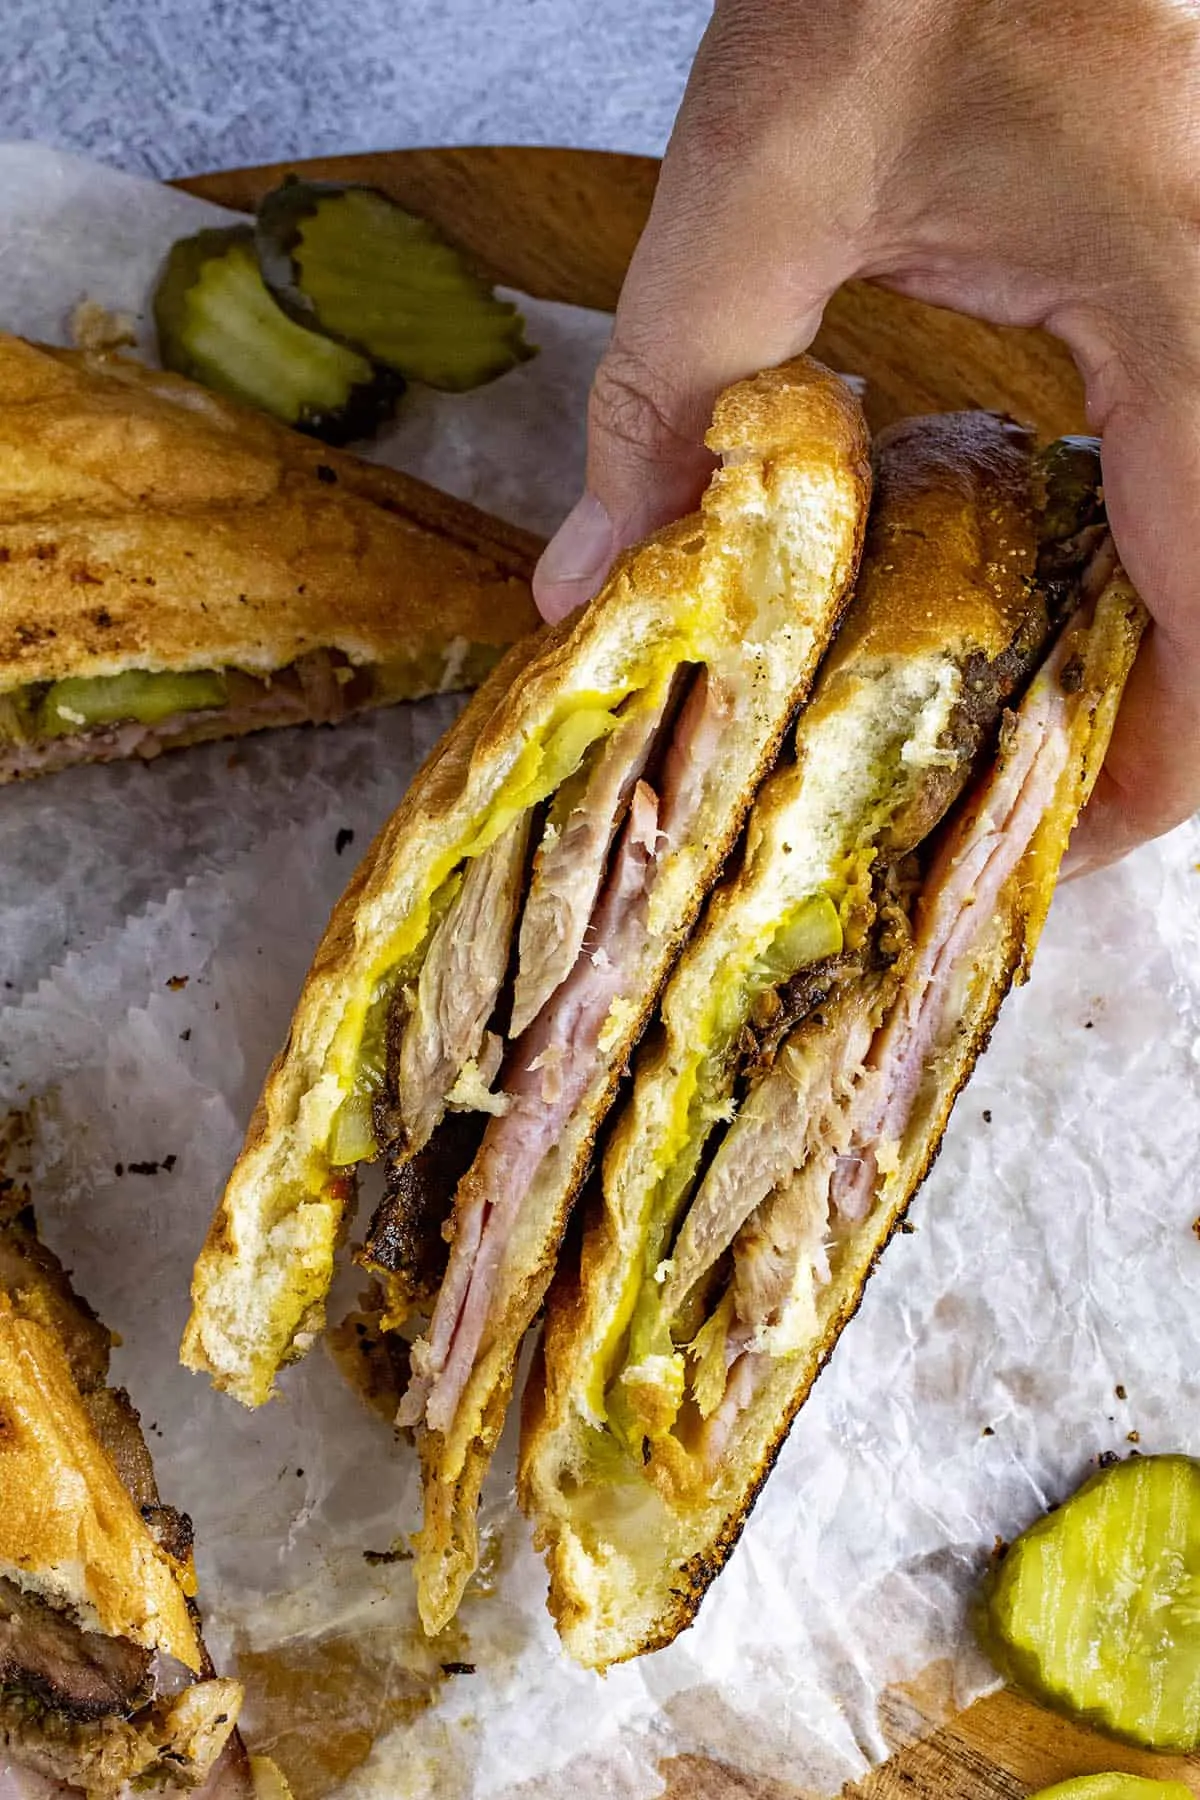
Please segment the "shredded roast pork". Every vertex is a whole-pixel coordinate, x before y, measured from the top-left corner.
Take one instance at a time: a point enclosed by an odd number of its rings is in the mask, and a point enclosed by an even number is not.
[[[569,973],[550,994],[510,1050],[501,1089],[509,1103],[503,1115],[490,1118],[478,1156],[457,1192],[450,1255],[428,1334],[413,1346],[411,1379],[397,1422],[448,1431],[487,1335],[488,1323],[499,1292],[506,1249],[528,1192],[597,1073],[616,1008],[632,1002],[631,984],[648,938],[648,900],[659,864],[695,821],[729,707],[721,689],[702,668],[695,677],[672,725],[669,699],[645,748],[628,739],[616,788],[620,792],[635,764],[654,775],[658,787],[639,777],[631,787],[625,819],[608,854],[608,868]],[[613,836],[607,818],[615,771],[608,770],[596,836]],[[660,757],[658,744],[667,730],[671,734]]]
[[[917,911],[913,957],[895,1000],[869,1048],[829,1034],[823,1094],[845,1092],[841,1122],[831,1129],[823,1123],[804,1160],[782,1173],[766,1199],[754,1175],[768,1166],[771,1141],[784,1142],[782,1091],[795,1066],[785,1049],[722,1146],[726,1190],[735,1194],[737,1170],[750,1185],[750,1206],[759,1206],[734,1243],[734,1317],[726,1343],[726,1393],[700,1435],[704,1465],[716,1467],[741,1412],[750,1404],[772,1361],[762,1350],[790,1297],[804,1304],[804,1263],[815,1282],[827,1279],[825,1232],[849,1229],[866,1217],[881,1169],[900,1144],[925,1077],[948,1036],[961,1002],[961,984],[979,940],[991,925],[998,895],[1020,862],[1067,766],[1075,701],[1067,671],[1072,644],[1062,637],[1003,735],[1001,759],[949,831],[923,885]],[[693,1241],[701,1234],[688,1218],[675,1253]],[[726,1156],[744,1120],[741,1147]],[[711,1221],[720,1214],[709,1205],[709,1236],[716,1243]],[[700,1270],[693,1260],[684,1274]]]
[[[479,1349],[509,1236],[524,1199],[544,1158],[553,1148],[593,1076],[605,1023],[646,937],[645,903],[653,871],[658,824],[658,798],[645,783],[636,786],[612,868],[588,934],[608,951],[606,963],[598,965],[588,950],[581,951],[571,972],[514,1047],[511,1072],[503,1087],[512,1104],[504,1115],[490,1120],[479,1154],[459,1190],[451,1252],[427,1340],[413,1347],[414,1378],[397,1417],[402,1424],[416,1424],[423,1415],[431,1429],[448,1430]],[[545,1100],[542,1070],[551,1051],[559,1051],[554,1104]]]
[[[505,976],[525,871],[530,819],[525,813],[482,854],[469,863],[459,892],[435,933],[421,970],[400,1049],[397,1088],[408,1151],[423,1149],[444,1113],[447,1097],[467,1062],[479,1059],[486,1030]]]

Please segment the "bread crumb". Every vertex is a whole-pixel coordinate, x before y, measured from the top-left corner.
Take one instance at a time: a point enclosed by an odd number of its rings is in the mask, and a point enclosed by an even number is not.
[[[137,345],[136,323],[133,315],[127,312],[111,312],[94,299],[84,298],[75,306],[70,319],[69,327],[72,343],[82,351],[102,354]]]

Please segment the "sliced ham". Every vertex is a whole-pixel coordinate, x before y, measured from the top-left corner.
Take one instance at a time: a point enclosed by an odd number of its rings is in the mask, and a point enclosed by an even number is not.
[[[536,857],[521,923],[510,1035],[516,1038],[526,1029],[575,964],[596,902],[613,839],[637,781],[642,775],[671,697],[665,693],[659,705],[642,705],[603,743],[578,803],[557,833],[549,824]]]
[[[572,967],[513,1045],[502,1089],[507,1105],[503,1115],[490,1119],[478,1157],[457,1193],[450,1258],[427,1336],[412,1346],[412,1378],[397,1415],[398,1423],[448,1431],[486,1335],[509,1240],[541,1165],[558,1142],[606,1056],[605,1031],[620,1003],[629,1002],[648,939],[648,898],[665,851],[685,837],[702,807],[706,784],[729,713],[728,703],[703,668],[696,677],[671,729],[658,780],[662,797],[643,778],[634,782],[626,819],[609,854],[609,867]],[[670,696],[659,720],[661,738],[672,706]],[[658,747],[652,735],[646,753],[646,767]]]
[[[814,1156],[815,1188],[803,1163],[774,1191],[734,1244],[735,1309],[727,1344],[726,1393],[703,1430],[700,1453],[706,1467],[716,1467],[738,1418],[767,1378],[772,1358],[761,1351],[790,1291],[804,1302],[803,1263],[818,1281],[823,1278],[825,1228],[851,1227],[866,1217],[886,1153],[895,1154],[928,1071],[949,1036],[978,941],[992,924],[997,897],[1020,863],[1050,802],[1069,758],[1071,725],[1078,702],[1065,674],[1077,636],[1060,638],[1004,736],[1000,761],[949,833],[921,889],[912,959],[895,1001],[867,1053],[864,1076],[850,1091],[841,1127],[831,1134],[847,1147],[826,1178],[828,1137]]]
[[[657,797],[645,783],[638,784],[590,934],[594,944],[580,953],[571,972],[514,1047],[511,1072],[502,1088],[511,1103],[504,1116],[491,1119],[474,1165],[459,1190],[451,1254],[426,1340],[413,1346],[414,1377],[397,1416],[400,1424],[427,1423],[433,1430],[448,1430],[478,1353],[509,1236],[541,1163],[557,1142],[597,1070],[604,1027],[647,940],[646,903],[652,879],[658,827]],[[558,1050],[554,1103],[543,1098],[545,1058]],[[602,946],[607,956],[598,963],[591,951]]]
[[[840,1215],[853,1222],[866,1216],[878,1172],[877,1146],[899,1143],[932,1054],[943,1033],[948,1004],[975,941],[990,926],[997,897],[1022,858],[1059,781],[1069,755],[1072,700],[1059,681],[1070,653],[1066,636],[1059,641],[1006,734],[1001,761],[947,839],[923,887],[918,913],[914,960],[898,1001],[872,1047],[869,1063],[881,1076],[876,1106],[857,1121],[851,1149],[834,1176],[833,1202]]]
[[[702,668],[691,685],[666,752],[659,785],[661,797],[659,827],[666,845],[673,848],[683,842],[703,800],[705,785],[719,751],[721,737],[732,715],[732,701],[710,669]]]
[[[400,1049],[397,1084],[406,1151],[423,1149],[443,1115],[447,1098],[465,1065],[483,1053],[485,1033],[505,977],[524,876],[531,816],[525,813],[481,855],[469,862],[460,890],[435,933],[421,970]]]

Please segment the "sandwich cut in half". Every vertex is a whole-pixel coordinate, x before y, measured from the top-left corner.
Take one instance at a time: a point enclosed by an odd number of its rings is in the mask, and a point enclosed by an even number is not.
[[[595,1132],[647,1014],[814,672],[854,581],[865,523],[870,464],[862,412],[847,387],[805,357],[731,388],[719,399],[707,443],[721,459],[699,511],[624,556],[587,611],[513,652],[431,757],[336,908],[196,1269],[184,1360],[250,1405],[267,1399],[280,1364],[305,1350],[319,1327],[357,1163],[384,1156],[389,1182],[363,1255],[386,1286],[390,1328],[424,1310],[400,1418],[420,1433],[426,1512],[416,1565],[422,1618],[431,1632],[449,1620],[475,1563],[478,1491],[505,1414],[520,1342],[540,1304]]]
[[[529,580],[539,546],[533,537],[406,476],[320,445],[187,381],[119,355],[52,350],[0,333],[0,781],[126,756],[152,757],[165,749],[281,725],[333,722],[371,707],[477,685],[511,644],[536,625]]]
[[[1066,439],[1038,457],[1030,433],[984,413],[909,420],[877,442],[875,500],[856,597],[797,729],[795,747],[757,797],[737,868],[717,889],[672,975],[610,1134],[579,1257],[562,1271],[548,1302],[542,1356],[526,1390],[518,1491],[549,1565],[551,1610],[571,1655],[597,1669],[666,1644],[688,1623],[731,1550],[795,1415],[861,1297],[867,1276],[935,1157],[956,1094],[969,1075],[1011,982],[1025,979],[1069,833],[1099,769],[1144,620],[1140,603],[1116,563],[1100,496],[1098,446]]]
[[[217,1678],[199,1633],[189,1519],[161,1500],[139,1419],[125,1392],[106,1385],[112,1337],[77,1293],[55,1256],[39,1241],[32,1211],[10,1184],[0,1195],[0,1798],[15,1800],[84,1793],[96,1800],[131,1793],[199,1792],[216,1800],[250,1800],[255,1791],[249,1760],[234,1729],[243,1696],[239,1682]]]

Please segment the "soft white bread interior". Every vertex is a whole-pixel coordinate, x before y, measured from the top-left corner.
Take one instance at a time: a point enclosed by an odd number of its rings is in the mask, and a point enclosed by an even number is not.
[[[382,981],[421,945],[436,887],[536,789],[549,746],[575,713],[618,702],[683,663],[703,663],[720,682],[731,707],[695,830],[663,856],[651,903],[651,951],[638,973],[642,1004],[629,1006],[606,1037],[605,1066],[539,1182],[527,1238],[514,1248],[504,1347],[480,1378],[439,1480],[475,1487],[480,1456],[486,1461],[520,1331],[548,1271],[557,1232],[612,1084],[627,1058],[646,1010],[713,877],[836,623],[859,559],[869,481],[866,434],[858,403],[830,372],[802,357],[731,389],[719,400],[708,444],[722,458],[697,515],[672,526],[621,559],[596,601],[574,620],[514,649],[438,748],[369,852],[334,914],[300,997],[286,1045],[271,1069],[242,1152],[196,1268],[183,1360],[250,1405],[267,1399],[281,1363],[304,1351],[319,1327],[350,1184],[345,1170],[331,1168],[328,1145],[335,1116],[351,1091],[366,1012]]]
[[[570,1655],[586,1666],[600,1668],[667,1644],[692,1620],[707,1589],[730,1555],[795,1416],[859,1302],[875,1263],[935,1159],[955,1099],[983,1049],[1010,985],[1026,979],[1071,829],[1101,767],[1122,691],[1145,623],[1144,609],[1119,571],[1096,604],[1094,622],[1071,626],[1070,661],[1079,694],[1065,767],[1021,861],[1001,891],[986,931],[976,945],[959,1028],[928,1071],[895,1158],[862,1222],[840,1238],[830,1280],[817,1289],[817,1316],[810,1343],[792,1356],[780,1357],[737,1424],[705,1494],[672,1492],[671,1481],[652,1482],[619,1455],[602,1464],[596,1459],[591,1400],[582,1385],[580,1348],[611,1251],[611,1222],[594,1225],[584,1249],[582,1275],[563,1273],[550,1300],[542,1369],[534,1369],[526,1390],[519,1491],[550,1569],[549,1605]]]

